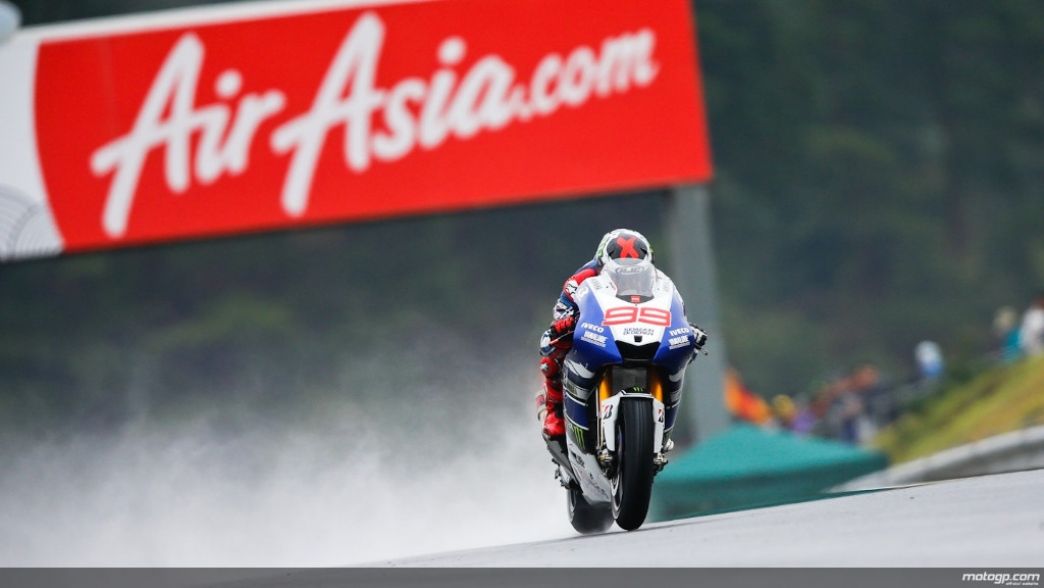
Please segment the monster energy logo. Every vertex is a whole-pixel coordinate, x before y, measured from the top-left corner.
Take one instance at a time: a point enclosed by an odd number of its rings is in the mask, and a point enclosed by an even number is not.
[[[585,446],[584,433],[584,429],[575,423],[571,421],[569,423],[569,430],[573,437],[576,444],[581,450],[586,451]]]

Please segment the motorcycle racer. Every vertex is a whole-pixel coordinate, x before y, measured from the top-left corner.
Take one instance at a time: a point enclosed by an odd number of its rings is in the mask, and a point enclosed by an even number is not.
[[[547,441],[563,439],[565,431],[562,409],[563,396],[562,385],[562,362],[572,347],[579,308],[573,297],[582,282],[600,273],[608,262],[615,260],[632,260],[627,263],[654,263],[653,250],[647,239],[639,232],[623,228],[610,231],[604,235],[599,244],[593,259],[582,266],[565,281],[560,295],[553,308],[553,321],[541,338],[539,367],[544,379],[542,389],[536,397],[538,417],[543,423],[543,436]],[[708,337],[698,328],[693,325],[696,350],[701,349]]]

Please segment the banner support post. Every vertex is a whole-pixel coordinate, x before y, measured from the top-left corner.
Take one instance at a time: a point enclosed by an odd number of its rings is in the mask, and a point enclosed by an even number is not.
[[[688,319],[708,333],[707,353],[695,359],[686,372],[681,412],[675,438],[679,444],[686,445],[704,440],[728,428],[729,418],[724,401],[724,380],[727,363],[726,349],[719,316],[717,276],[714,260],[710,216],[710,193],[704,185],[683,185],[673,187],[667,192],[665,225],[670,254],[670,272],[684,298]]]

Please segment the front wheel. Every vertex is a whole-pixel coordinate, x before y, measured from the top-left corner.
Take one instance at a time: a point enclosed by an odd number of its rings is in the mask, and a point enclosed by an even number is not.
[[[570,523],[576,531],[583,534],[601,533],[609,529],[613,522],[613,512],[608,504],[590,504],[578,489],[567,488],[568,512]]]
[[[616,452],[618,463],[612,482],[613,497],[612,512],[617,524],[623,529],[630,531],[639,528],[646,518],[649,506],[653,479],[655,472],[653,447],[654,427],[651,401],[635,399],[621,402],[616,427]]]

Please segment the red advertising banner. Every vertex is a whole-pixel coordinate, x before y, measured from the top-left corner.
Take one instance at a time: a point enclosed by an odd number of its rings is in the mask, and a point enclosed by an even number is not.
[[[711,167],[689,0],[443,0],[277,14],[39,40],[32,103],[36,147],[46,202],[65,251],[546,200],[641,187],[708,180]]]

